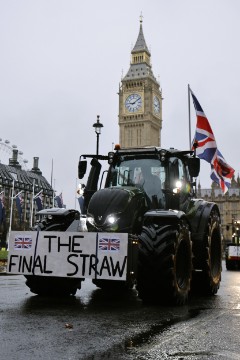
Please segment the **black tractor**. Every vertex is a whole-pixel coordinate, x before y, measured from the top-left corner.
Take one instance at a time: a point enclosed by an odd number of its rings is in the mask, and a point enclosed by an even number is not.
[[[191,289],[201,294],[212,295],[217,293],[221,279],[222,249],[220,223],[220,214],[217,204],[196,198],[195,192],[196,186],[194,179],[198,176],[200,168],[200,161],[192,151],[180,151],[171,148],[167,150],[155,147],[150,148],[118,149],[106,156],[98,155],[81,155],[79,163],[79,179],[83,178],[87,171],[87,159],[91,159],[91,166],[81,199],[81,213],[78,222],[87,221],[84,228],[89,232],[105,232],[127,233],[129,240],[128,273],[127,281],[117,281],[97,279],[93,280],[94,284],[103,289],[128,289],[135,285],[139,296],[144,302],[150,302],[180,304],[186,303]],[[62,227],[61,221],[56,221],[57,227],[63,231],[67,231],[72,224],[72,220]],[[58,284],[56,289],[63,292],[67,279],[63,279],[63,288]],[[108,170],[101,171],[104,160],[109,164]],[[48,284],[51,278],[43,277],[42,283]],[[29,276],[27,281],[34,283],[37,279]],[[42,230],[48,230],[49,226],[41,223]],[[75,211],[75,223],[79,213]],[[52,210],[48,209],[48,217]],[[81,225],[77,231],[82,231]],[[38,292],[35,285],[35,292]]]

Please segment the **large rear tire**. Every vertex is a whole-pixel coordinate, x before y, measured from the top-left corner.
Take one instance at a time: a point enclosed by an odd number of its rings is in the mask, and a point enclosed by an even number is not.
[[[30,291],[38,295],[45,296],[56,296],[60,297],[65,296],[75,295],[77,290],[81,288],[81,279],[77,278],[54,277],[30,275],[26,275],[26,284],[30,289]]]
[[[189,228],[185,221],[181,221],[177,227],[172,225],[160,226],[154,224],[147,227],[143,227],[142,233],[139,237],[139,248],[138,265],[137,284],[138,296],[145,302],[149,302],[179,305],[185,304],[187,302],[190,289],[191,276],[192,270],[192,252]]]
[[[200,252],[201,264],[201,270],[193,273],[192,287],[195,292],[200,293],[204,295],[215,295],[219,288],[221,280],[222,262],[222,244],[219,212],[215,209],[213,209],[210,214],[206,228],[204,233],[204,237],[201,246],[198,246],[197,250]]]

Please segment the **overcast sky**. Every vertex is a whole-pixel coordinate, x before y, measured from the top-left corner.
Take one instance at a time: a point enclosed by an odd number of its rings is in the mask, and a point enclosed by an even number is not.
[[[137,39],[140,24],[139,19],[141,12],[143,16],[143,31],[147,45],[151,52],[152,68],[155,76],[159,79],[163,94],[163,112],[162,147],[173,147],[185,150],[189,148],[187,87],[189,83],[199,101],[212,127],[219,148],[226,160],[236,171],[236,177],[240,170],[239,159],[240,127],[239,123],[240,81],[239,75],[240,59],[239,37],[240,33],[240,0],[123,0],[119,1],[107,0],[0,0],[0,117],[1,121],[0,138],[10,140],[10,145],[16,144],[28,161],[28,168],[32,168],[34,155],[39,157],[39,167],[50,183],[52,159],[54,166],[53,176],[55,188],[58,194],[62,192],[64,201],[68,207],[75,207],[75,198],[78,160],[81,153],[94,153],[96,149],[96,135],[92,126],[99,114],[104,127],[100,139],[100,153],[105,154],[112,149],[112,143],[118,143],[118,90],[122,75],[126,74],[129,68],[131,50]],[[210,187],[210,165],[204,162],[200,180],[203,187]],[[191,102],[191,120],[193,137],[196,123],[195,111]],[[4,152],[1,148],[0,157],[3,163]]]

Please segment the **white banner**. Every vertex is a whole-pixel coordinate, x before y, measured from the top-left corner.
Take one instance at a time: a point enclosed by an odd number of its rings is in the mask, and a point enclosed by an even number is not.
[[[240,257],[240,247],[238,246],[229,246],[228,251],[228,258],[237,260],[238,259],[239,261]]]
[[[128,245],[128,234],[124,233],[99,233],[77,232],[39,232],[31,231],[21,232],[12,231],[10,235],[9,245],[8,264],[7,272],[13,274],[68,277],[105,279],[120,280],[126,280],[127,259]]]

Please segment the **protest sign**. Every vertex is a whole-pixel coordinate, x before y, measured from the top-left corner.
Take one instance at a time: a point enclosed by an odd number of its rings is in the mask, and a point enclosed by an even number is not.
[[[118,233],[100,233],[78,232],[42,232],[28,231],[22,232],[12,231],[10,235],[9,245],[8,266],[7,272],[14,274],[34,275],[85,278],[121,280],[126,280],[128,241],[128,234]]]

